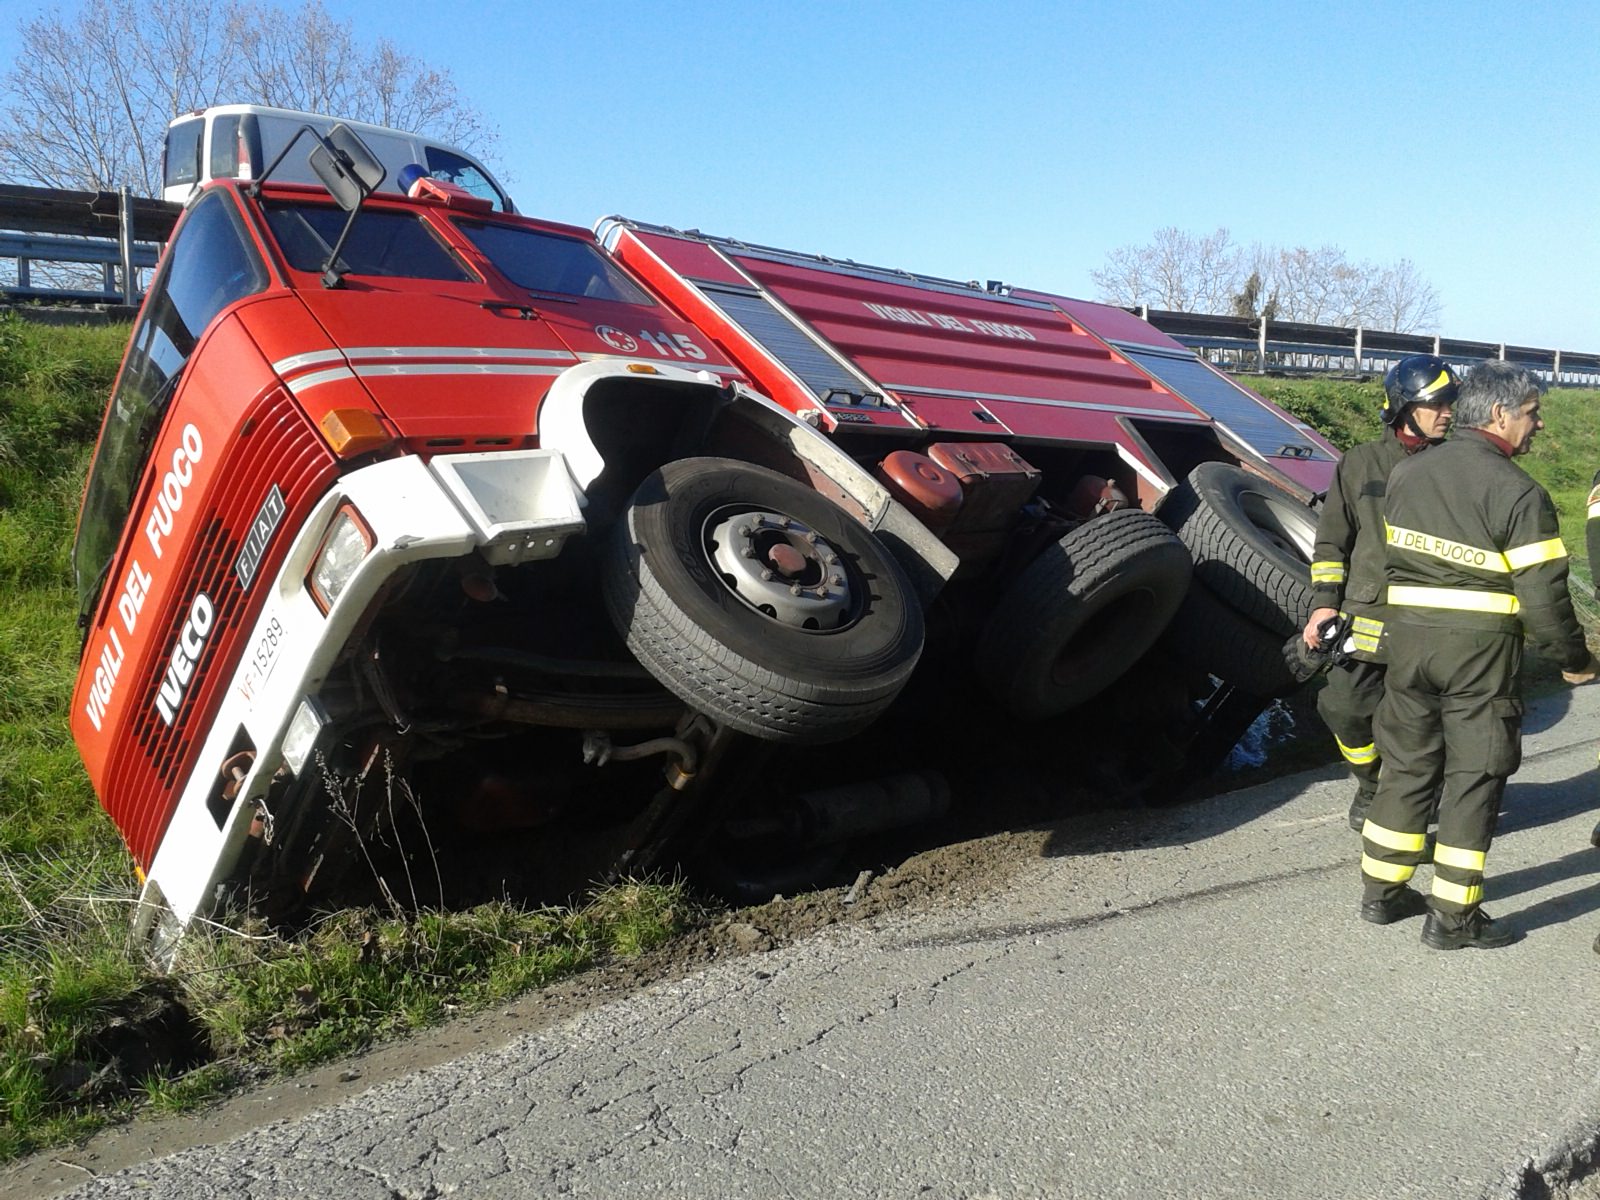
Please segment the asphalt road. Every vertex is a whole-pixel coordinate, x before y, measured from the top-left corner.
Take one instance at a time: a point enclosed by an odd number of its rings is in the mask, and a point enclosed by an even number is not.
[[[626,997],[536,1034],[372,1088],[310,1115],[84,1183],[71,1196],[253,1197],[798,1197],[1528,1197],[1563,1194],[1566,1170],[1591,1152],[1600,1123],[1600,1043],[1595,1018],[1600,976],[1600,852],[1591,848],[1599,686],[1536,704],[1491,861],[1487,908],[1527,935],[1503,951],[1432,952],[1419,942],[1420,918],[1382,929],[1358,921],[1357,839],[1344,825],[1348,785],[1330,769],[1286,779],[1182,808],[1066,826],[1010,891],[979,904],[839,931]]]

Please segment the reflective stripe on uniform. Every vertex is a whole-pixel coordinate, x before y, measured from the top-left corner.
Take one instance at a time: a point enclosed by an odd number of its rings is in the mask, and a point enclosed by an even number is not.
[[[1352,619],[1351,636],[1357,650],[1374,653],[1379,650],[1383,627],[1383,621],[1373,618],[1357,616]]]
[[[1346,579],[1346,564],[1341,561],[1327,561],[1323,562],[1314,562],[1309,566],[1312,584],[1323,583],[1343,583]]]
[[[1509,573],[1512,569],[1505,556],[1501,552],[1452,541],[1438,536],[1390,525],[1385,521],[1386,539],[1388,545],[1412,551],[1458,565],[1499,573]]]
[[[1558,537],[1517,547],[1510,548],[1505,551],[1505,557],[1512,570],[1519,570],[1534,565],[1567,557],[1566,545]]]
[[[1411,865],[1387,863],[1363,854],[1361,861],[1361,868],[1364,875],[1384,882],[1401,883],[1408,881],[1413,877],[1415,868]]]
[[[1378,755],[1375,744],[1370,743],[1361,747],[1351,747],[1345,744],[1336,735],[1335,740],[1343,757],[1352,764],[1361,765],[1372,763],[1378,759]]]
[[[1485,869],[1486,852],[1463,849],[1442,844],[1436,844],[1434,859],[1436,864],[1481,874]]]
[[[1436,875],[1432,883],[1432,894],[1436,897],[1465,906],[1472,906],[1481,902],[1483,890],[1481,885],[1463,886],[1441,878]]]
[[[1390,850],[1405,852],[1420,852],[1424,849],[1426,837],[1423,833],[1409,833],[1396,831],[1376,824],[1369,818],[1364,824],[1361,832],[1363,839]]]
[[[1387,544],[1462,566],[1503,574],[1568,556],[1565,546],[1559,536],[1502,551],[1477,547],[1385,523]]]
[[[1588,505],[1587,514],[1590,519],[1600,517],[1600,500],[1591,499]]]
[[[1517,596],[1507,593],[1479,591],[1469,589],[1443,588],[1402,585],[1391,585],[1387,592],[1387,603],[1396,606],[1423,607],[1513,615],[1521,609]]]

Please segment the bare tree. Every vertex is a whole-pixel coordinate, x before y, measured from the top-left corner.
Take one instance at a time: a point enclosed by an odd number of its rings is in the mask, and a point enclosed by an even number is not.
[[[1110,252],[1105,267],[1089,273],[1105,301],[1127,305],[1147,303],[1153,307],[1179,311],[1209,312],[1226,310],[1240,286],[1240,253],[1224,227],[1199,237],[1171,226],[1157,231],[1150,245],[1124,246]]]
[[[1223,228],[1204,238],[1169,227],[1159,230],[1147,245],[1121,247],[1108,253],[1106,266],[1090,273],[1103,301],[1130,306],[1143,303],[1180,311],[1218,313],[1310,323],[1412,332],[1436,323],[1442,310],[1436,293],[1408,259],[1386,267],[1351,261],[1343,250],[1334,246],[1281,248],[1253,244],[1247,251],[1234,245]]]
[[[73,16],[54,12],[20,23],[21,45],[15,62],[0,80],[0,174],[51,186],[96,189],[127,185],[148,196],[159,193],[161,151],[168,122],[182,112],[216,103],[261,103],[321,112],[429,133],[470,149],[490,149],[497,136],[481,114],[463,101],[449,72],[429,67],[383,38],[370,51],[357,44],[351,24],[333,19],[319,0],[308,0],[288,15],[263,0],[190,0],[186,3],[150,5],[129,0],[85,0]]]
[[[1440,320],[1442,305],[1434,288],[1427,282],[1409,259],[1402,259],[1382,271],[1378,283],[1373,326],[1407,333],[1436,327]]]
[[[260,103],[308,111],[335,114],[387,126],[429,133],[468,149],[483,149],[496,138],[481,114],[464,103],[449,72],[431,68],[414,56],[404,54],[389,39],[380,39],[369,53],[357,46],[351,25],[333,20],[319,0],[307,0],[289,19],[260,3],[236,2],[228,7],[228,41],[238,48],[239,71],[233,83],[237,89],[250,79],[258,89]]]

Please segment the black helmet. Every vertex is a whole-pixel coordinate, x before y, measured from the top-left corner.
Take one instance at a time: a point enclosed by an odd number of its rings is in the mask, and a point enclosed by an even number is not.
[[[1439,357],[1431,355],[1413,355],[1400,360],[1387,373],[1384,380],[1385,397],[1379,415],[1386,425],[1397,427],[1409,406],[1419,403],[1434,405],[1453,404],[1457,398],[1459,378],[1452,368]]]

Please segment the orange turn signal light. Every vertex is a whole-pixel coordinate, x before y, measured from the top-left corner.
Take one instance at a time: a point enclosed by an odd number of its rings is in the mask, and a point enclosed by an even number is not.
[[[641,363],[627,363],[626,370],[633,373],[644,374],[659,374],[659,371],[652,365]]]
[[[352,457],[382,448],[393,440],[375,413],[363,408],[338,408],[327,411],[318,423],[321,431],[334,453],[342,457]]]

